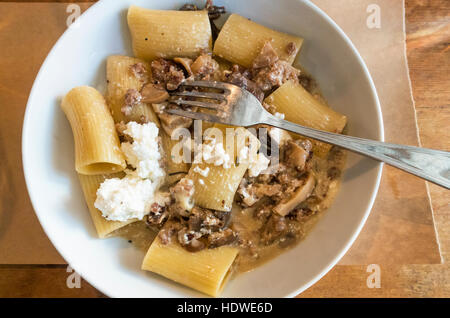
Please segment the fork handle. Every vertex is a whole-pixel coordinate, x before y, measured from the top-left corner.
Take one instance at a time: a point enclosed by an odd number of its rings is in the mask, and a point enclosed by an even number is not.
[[[383,162],[434,183],[447,189],[450,189],[450,152],[435,150],[424,148],[393,144],[371,140],[323,131],[298,125],[272,116],[267,116],[264,123],[273,126],[293,132],[301,135],[344,148],[351,151],[364,155]]]

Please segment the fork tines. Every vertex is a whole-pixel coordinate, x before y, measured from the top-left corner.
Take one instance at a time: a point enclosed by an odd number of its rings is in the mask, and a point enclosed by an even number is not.
[[[176,91],[170,94],[173,96],[181,96],[194,97],[207,98],[219,100],[224,100],[226,99],[224,94],[207,92],[186,91],[185,91]]]
[[[227,91],[230,89],[231,84],[226,83],[222,82],[212,81],[186,81],[181,84],[181,86],[186,87],[197,87],[210,88],[222,90]]]
[[[173,99],[174,95],[169,101],[180,106],[194,106],[204,108],[215,109],[219,109],[222,105],[223,104],[214,103],[204,102],[193,100],[187,100],[179,98],[174,98]],[[190,95],[193,96],[195,95]]]
[[[185,81],[181,86],[181,88],[189,88],[196,87],[218,89],[223,91],[223,93],[206,92],[194,91],[178,90],[170,93],[171,97],[169,101],[176,104],[180,106],[194,106],[203,108],[216,109],[216,110],[222,108],[226,103],[226,96],[230,93],[226,83],[217,82],[213,81]],[[199,101],[191,98],[199,98],[210,99],[212,102]]]
[[[166,109],[165,112],[169,113],[169,114],[181,116],[199,120],[213,122],[223,122],[223,118],[219,116],[213,115],[210,114],[197,112],[184,110],[180,109]]]
[[[181,106],[185,106],[189,107],[185,109],[177,108],[166,108],[165,112],[175,115],[212,122],[220,122],[224,123],[228,114],[228,98],[232,92],[233,85],[227,83],[212,81],[186,81],[181,85],[179,90],[171,92],[169,102]],[[214,114],[196,111],[196,109],[191,107],[205,108],[215,110]],[[195,91],[187,90],[191,88],[198,88],[218,90],[222,92]],[[200,98],[204,100],[197,100]]]

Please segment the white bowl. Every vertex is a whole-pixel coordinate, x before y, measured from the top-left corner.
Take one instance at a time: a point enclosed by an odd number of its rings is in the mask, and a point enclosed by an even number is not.
[[[22,144],[24,172],[33,207],[47,235],[65,260],[92,285],[108,296],[117,297],[203,297],[204,295],[154,274],[140,270],[143,254],[122,238],[98,239],[85,204],[74,168],[74,145],[70,126],[59,106],[60,97],[77,85],[105,86],[105,58],[112,54],[132,54],[126,19],[127,7],[132,4],[155,9],[176,9],[186,2],[182,0],[129,0],[124,1],[100,1],[84,13],[75,25],[67,30],[55,45],[42,66],[33,86],[28,102],[24,123]],[[383,141],[383,129],[381,113],[375,88],[366,66],[351,42],[336,24],[320,10],[308,1],[282,0],[229,0],[215,2],[226,7],[229,12],[234,12],[275,29],[304,37],[305,41],[299,57],[301,63],[317,80],[326,98],[334,108],[348,116],[349,134]],[[350,153],[339,195],[332,206],[304,240],[295,247],[255,270],[238,276],[225,287],[222,297],[277,297],[294,296],[312,285],[330,270],[346,252],[359,233],[369,213],[376,195],[381,173],[381,164]]]

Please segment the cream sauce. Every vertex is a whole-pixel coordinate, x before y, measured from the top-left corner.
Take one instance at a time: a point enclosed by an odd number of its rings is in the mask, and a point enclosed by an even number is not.
[[[248,248],[240,247],[240,252],[233,266],[232,271],[236,275],[253,269],[272,259],[281,253],[294,246],[303,239],[332,203],[338,191],[340,182],[340,176],[335,179],[330,179],[328,175],[329,169],[333,168],[338,170],[342,174],[346,160],[346,155],[344,151],[333,146],[325,159],[314,155],[312,159],[312,168],[316,181],[316,185],[313,195],[316,199],[314,200],[306,200],[309,202],[304,206],[315,212],[315,213],[300,221],[292,220],[288,220],[289,227],[295,233],[295,237],[291,237],[279,240],[272,244],[266,245],[260,242],[260,229],[264,225],[262,220],[257,219],[254,215],[255,207],[249,208],[242,208],[234,204],[232,212],[232,225],[234,230],[238,232],[240,238],[251,241],[253,244],[252,248]],[[153,228],[149,228],[144,221],[139,221],[128,225],[116,231],[111,235],[124,237],[132,243],[139,249],[146,252],[157,234],[158,230]],[[311,93],[318,99],[326,103],[313,79],[311,79]],[[259,206],[265,202],[258,202]]]

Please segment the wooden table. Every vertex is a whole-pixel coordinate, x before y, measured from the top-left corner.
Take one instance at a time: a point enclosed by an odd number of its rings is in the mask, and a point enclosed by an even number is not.
[[[449,0],[406,0],[406,10],[407,52],[414,97],[416,105],[419,132],[422,146],[450,151],[450,4]],[[450,226],[450,192],[430,184],[429,188],[434,214],[434,219],[444,263],[437,265],[404,265],[382,266],[381,271],[381,288],[368,288],[366,282],[368,275],[366,266],[336,266],[316,284],[300,295],[300,297],[450,297]],[[85,281],[81,281],[80,288],[68,288],[66,282],[70,274],[65,265],[0,265],[0,297],[105,297]],[[39,2],[39,0],[27,1],[30,2]]]

